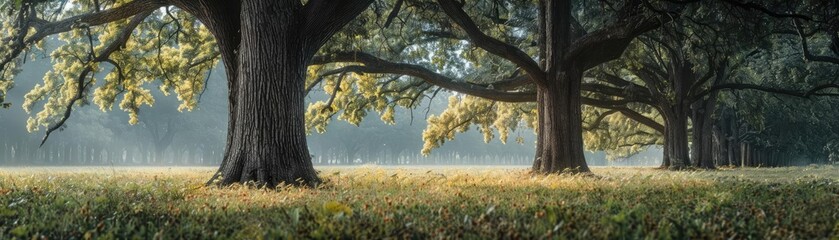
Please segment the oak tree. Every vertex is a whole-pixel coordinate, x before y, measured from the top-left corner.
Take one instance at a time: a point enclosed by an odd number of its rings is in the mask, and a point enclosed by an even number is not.
[[[224,157],[220,169],[213,179],[222,184],[251,181],[272,187],[278,184],[317,184],[319,180],[312,166],[305,138],[304,91],[306,68],[320,48],[333,35],[370,5],[373,0],[314,0],[310,1],[224,0],[127,0],[61,1],[22,0],[2,3],[4,30],[0,38],[3,43],[0,49],[0,93],[12,86],[10,80],[24,60],[45,41],[56,35],[62,40],[61,46],[51,53],[55,67],[27,97],[23,107],[33,109],[34,103],[44,101],[43,109],[28,123],[30,130],[47,127],[45,139],[68,120],[74,107],[87,104],[91,100],[104,110],[110,109],[116,100],[121,97],[119,107],[132,115],[132,123],[138,122],[136,115],[142,105],[153,105],[148,86],[156,83],[165,92],[175,92],[182,102],[181,110],[194,107],[205,80],[204,74],[219,60],[223,62],[229,90],[229,123]],[[5,102],[4,93],[0,95],[0,102]],[[104,78],[97,77],[100,72],[106,73]]]

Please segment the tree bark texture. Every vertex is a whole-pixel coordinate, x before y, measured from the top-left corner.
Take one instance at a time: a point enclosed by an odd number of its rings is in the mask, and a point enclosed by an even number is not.
[[[571,12],[571,3],[567,1],[539,1],[544,6],[540,8],[545,18],[540,18],[543,22],[545,36],[544,41],[546,81],[537,85],[537,99],[539,128],[537,132],[537,149],[536,158],[533,165],[533,171],[541,173],[557,173],[566,171],[575,172],[590,172],[583,153],[581,103],[581,87],[583,66],[565,61],[566,54],[574,38],[571,26],[572,19]]]
[[[319,180],[313,167],[305,136],[304,97],[305,70],[314,53],[334,34],[371,4],[371,0],[311,0],[304,4],[298,1],[235,0],[171,0],[174,5],[196,16],[209,30],[217,41],[228,79],[229,97],[229,118],[227,140],[225,151],[220,168],[208,183],[226,184],[252,182],[266,186],[273,187],[281,183],[311,185],[317,184]]]
[[[554,173],[566,171],[575,172],[590,172],[583,153],[582,127],[580,93],[580,81],[581,73],[571,71],[560,74],[558,81],[554,83],[549,83],[547,87],[538,88],[539,125],[537,143],[537,157],[533,167],[534,171],[545,173]]]
[[[683,169],[690,165],[689,155],[687,125],[687,115],[684,108],[676,108],[669,111],[665,111],[663,115],[665,121],[664,146],[664,159],[661,167],[665,169],[672,169],[676,170]]]
[[[671,54],[668,69],[668,78],[669,87],[674,97],[673,99],[663,99],[658,102],[658,108],[661,113],[665,123],[664,144],[664,158],[661,168],[675,170],[681,170],[691,165],[690,158],[690,151],[688,143],[688,120],[691,116],[689,97],[688,96],[692,85],[697,81],[697,77],[693,70],[693,64],[685,59],[679,54]]]
[[[304,46],[300,37],[299,20],[296,15],[296,9],[284,2],[262,1],[242,1],[241,30],[242,35],[238,61],[238,79],[233,90],[236,106],[232,108],[230,139],[227,144],[226,159],[220,169],[221,184],[252,182],[273,187],[280,183],[295,184],[317,184],[319,180],[312,165],[306,141],[304,111],[304,82],[307,62],[313,53],[303,52]]]
[[[693,129],[692,128],[691,155],[692,162],[694,167],[705,169],[711,169],[715,168],[714,162],[713,145],[714,144],[713,137],[713,118],[714,108],[716,104],[716,94],[712,94],[709,98],[700,100],[693,104],[691,118]]]

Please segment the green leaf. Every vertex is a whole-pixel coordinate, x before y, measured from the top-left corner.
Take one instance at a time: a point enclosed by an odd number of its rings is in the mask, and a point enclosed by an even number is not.
[[[21,225],[11,230],[10,233],[15,236],[19,237],[23,237],[27,235],[28,235],[29,230],[27,226],[25,225]]]

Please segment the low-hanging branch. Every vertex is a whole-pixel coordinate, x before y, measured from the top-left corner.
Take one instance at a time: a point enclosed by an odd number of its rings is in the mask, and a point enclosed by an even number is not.
[[[584,97],[582,99],[583,104],[596,107],[613,110],[618,112],[630,119],[648,127],[658,132],[663,134],[665,128],[663,125],[652,119],[627,107],[626,104],[634,102],[630,100],[606,100]]]
[[[472,84],[492,89],[505,90],[513,90],[517,88],[533,84],[531,78],[527,75],[520,75],[514,77],[497,81],[490,83],[479,83],[469,82]]]
[[[393,62],[382,59],[363,52],[341,52],[320,56],[316,56],[313,60],[313,64],[318,65],[343,62],[354,62],[364,64],[347,66],[328,71],[317,78],[321,79],[326,76],[348,72],[382,74],[394,74],[412,76],[432,84],[449,90],[497,101],[508,102],[536,102],[536,93],[528,91],[507,91],[494,87],[488,87],[496,83],[486,84],[474,84],[456,80],[447,76],[440,74],[419,65]],[[648,94],[633,90],[631,95],[624,89],[591,83],[581,84],[581,90],[611,97],[622,98],[618,100],[608,100],[583,97],[582,103],[589,106],[602,107],[622,106],[631,103],[643,103],[650,104],[652,100]],[[526,78],[515,78],[501,81],[502,85],[514,82],[521,85]]]
[[[87,65],[77,78],[77,87],[75,96],[69,101],[62,117],[56,124],[48,128],[39,146],[43,146],[49,137],[51,133],[61,128],[71,116],[73,105],[84,97],[84,91],[89,84],[84,82],[84,81],[93,70],[92,66],[89,64],[101,62],[113,62],[110,58],[111,54],[119,50],[128,40],[136,27],[151,14],[151,11],[147,11],[134,16],[126,26],[122,30],[112,43],[111,43],[97,55],[93,51],[89,54],[94,57],[88,61]]]
[[[419,65],[411,64],[390,62],[363,52],[345,52],[316,57],[313,61],[313,64],[322,64],[340,62],[355,62],[365,64],[359,65],[346,66],[331,72],[333,75],[342,72],[369,73],[380,74],[394,74],[405,75],[415,77],[437,86],[451,90],[492,100],[507,102],[532,102],[536,100],[536,96],[534,92],[503,91],[465,82],[466,81],[458,81],[447,76],[437,73]]]
[[[319,75],[312,83],[307,86],[306,87],[304,91],[305,95],[308,95],[314,87],[322,82],[326,76],[328,76],[338,74],[342,74],[340,77],[343,79],[343,73],[350,72],[354,72],[350,70],[352,69],[341,68],[337,69],[336,69],[325,72]],[[340,80],[339,83],[340,85]]]

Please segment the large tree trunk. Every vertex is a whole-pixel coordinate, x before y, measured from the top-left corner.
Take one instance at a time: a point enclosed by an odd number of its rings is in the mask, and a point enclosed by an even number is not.
[[[728,109],[722,108],[720,111],[720,118],[715,121],[713,132],[714,132],[715,144],[717,148],[717,154],[715,158],[717,159],[717,164],[720,166],[728,166],[732,165],[730,161],[730,145],[729,132],[730,126],[729,115],[725,111]]]
[[[276,1],[254,0],[233,1],[225,0],[170,0],[177,6],[196,16],[213,34],[218,44],[228,78],[229,96],[229,117],[227,141],[220,169],[208,183],[212,183],[220,177],[222,185],[238,182],[254,182],[272,187],[279,183],[300,184],[315,184],[319,182],[311,163],[305,136],[303,92],[306,66],[313,55],[333,34],[358,15],[371,4],[371,0],[350,0],[326,2],[308,1],[305,6],[300,1]]]
[[[289,2],[259,1],[242,1],[241,30],[242,37],[239,52],[238,79],[234,89],[235,99],[229,132],[231,138],[227,143],[225,158],[219,172],[222,185],[238,182],[252,182],[273,187],[280,183],[293,184],[317,184],[319,180],[312,165],[306,141],[304,111],[304,81],[307,62],[313,54],[302,50],[307,48],[303,44],[298,28],[299,22]]]
[[[712,120],[713,108],[715,104],[715,96],[711,96],[711,98],[704,100],[700,100],[693,105],[691,120],[693,125],[691,146],[691,158],[694,167],[706,169],[711,169],[715,168],[713,161],[713,143]]]
[[[574,38],[571,28],[572,17],[571,13],[572,9],[570,2],[566,1],[540,1],[540,29],[543,28],[544,34],[540,39],[547,79],[544,84],[537,84],[538,129],[536,158],[533,165],[533,171],[543,173],[557,173],[565,171],[576,172],[589,172],[583,152],[581,103],[581,86],[583,67],[564,62],[565,54]]]
[[[581,73],[574,71],[559,72],[556,82],[550,82],[547,87],[538,87],[538,92],[539,126],[537,140],[537,157],[533,167],[534,172],[549,173],[556,173],[565,171],[578,172],[586,172],[590,171],[586,163],[583,152],[582,127],[580,93]]]
[[[750,151],[748,147],[748,143],[742,142],[741,143],[741,151],[740,149],[741,154],[740,161],[740,165],[741,167],[745,167],[749,166],[748,160],[749,162],[749,157]]]
[[[668,139],[667,129],[665,125],[665,132],[663,133],[664,137],[663,148],[663,156],[661,164],[658,169],[667,169],[672,165],[671,161],[670,152],[670,145],[668,144],[672,144],[672,142],[667,140]]]
[[[699,157],[697,160],[696,167],[704,169],[715,169],[713,147],[713,134],[711,125],[707,118],[699,130],[701,133],[699,145],[700,145]]]
[[[679,170],[683,169],[690,165],[690,152],[688,146],[688,142],[687,121],[690,116],[690,108],[687,98],[691,87],[697,79],[693,70],[693,66],[689,61],[685,61],[681,54],[671,53],[669,64],[668,80],[669,86],[675,98],[671,100],[662,100],[658,105],[665,123],[664,144],[664,159],[661,167],[664,169]]]
[[[683,169],[690,165],[689,156],[687,125],[687,118],[686,114],[679,114],[672,112],[664,114],[663,115],[665,122],[664,145],[664,158],[662,168],[677,170]]]
[[[702,148],[704,147],[702,144],[702,134],[703,136],[702,126],[704,126],[704,116],[702,116],[702,111],[701,107],[697,107],[702,103],[695,103],[691,109],[690,120],[692,128],[690,130],[690,154],[691,164],[693,167],[697,167],[700,165]]]

